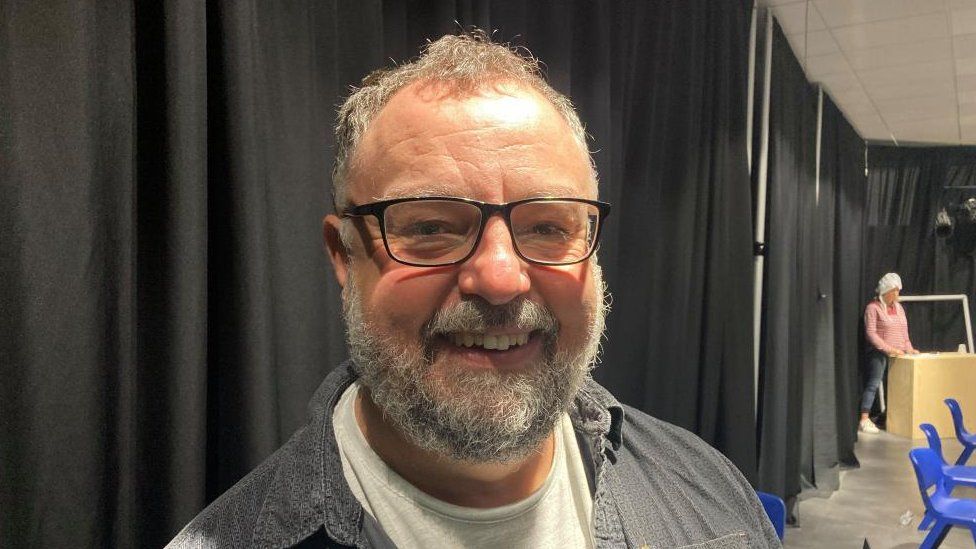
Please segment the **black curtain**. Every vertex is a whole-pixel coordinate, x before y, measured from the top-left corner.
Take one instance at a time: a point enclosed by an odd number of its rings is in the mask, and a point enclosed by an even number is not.
[[[903,281],[905,294],[967,294],[972,302],[976,288],[976,253],[976,226],[968,222],[968,216],[962,206],[967,199],[976,197],[976,147],[903,147],[869,146],[868,151],[868,178],[866,223],[864,235],[864,265],[862,274],[863,302],[870,300],[879,278],[886,272],[899,272]],[[936,302],[932,303],[905,303],[911,338],[915,347],[924,350],[954,351],[966,339],[962,308],[958,302]],[[938,238],[934,231],[936,215],[943,207],[955,223],[953,234],[947,238]]]
[[[833,348],[833,372],[824,369],[816,382],[820,396],[816,405],[823,408],[828,417],[822,417],[817,430],[822,441],[817,452],[815,483],[820,490],[832,490],[839,487],[837,472],[833,465],[858,466],[854,449],[860,388],[857,377],[862,363],[861,346],[863,339],[861,318],[863,310],[861,276],[864,253],[862,235],[866,200],[865,143],[829,97],[824,93],[822,121],[821,170],[821,190],[828,198],[827,207],[833,207],[833,235],[824,235],[825,240],[833,243],[832,260],[820,265],[830,270],[822,276],[832,276],[832,284],[821,287],[834,289],[832,295],[828,295],[833,312]],[[832,413],[834,428],[830,427]]]
[[[620,399],[694,431],[725,452],[752,479],[755,469],[752,363],[751,195],[745,151],[745,113],[749,12],[743,4],[729,2],[635,2],[631,11],[618,19],[616,40],[619,48],[612,58],[611,140],[599,146],[610,154],[610,170],[602,171],[615,205],[613,229],[601,254],[614,298],[604,363],[595,373]]]
[[[527,2],[501,1],[253,3],[175,0],[154,3],[88,1],[0,4],[0,368],[0,546],[159,546],[215,497],[273,451],[302,423],[306,401],[325,374],[345,356],[336,287],[320,245],[320,218],[328,211],[334,106],[371,69],[415,55],[423,41],[471,24],[499,31],[496,37],[526,46],[544,61],[551,82],[574,99],[593,138],[604,196],[616,204],[600,255],[614,298],[604,362],[595,375],[623,400],[702,434],[752,477],[755,467],[751,366],[750,188],[743,154],[748,11],[747,2]]]
[[[760,376],[760,445],[759,468],[760,486],[787,499],[787,503],[801,491],[800,475],[808,472],[810,424],[803,415],[812,411],[811,389],[816,366],[816,336],[823,302],[817,299],[817,270],[815,266],[815,243],[819,228],[816,204],[815,176],[816,172],[817,89],[808,83],[778,24],[774,22],[770,99],[768,177],[767,241],[764,275]]]
[[[759,486],[785,498],[790,508],[801,493],[827,495],[838,488],[839,466],[858,464],[854,452],[854,410],[858,387],[860,294],[861,230],[865,202],[864,143],[827,94],[822,94],[821,137],[818,179],[817,146],[819,90],[807,81],[780,28],[774,22],[770,107],[767,226],[763,297],[759,458]]]

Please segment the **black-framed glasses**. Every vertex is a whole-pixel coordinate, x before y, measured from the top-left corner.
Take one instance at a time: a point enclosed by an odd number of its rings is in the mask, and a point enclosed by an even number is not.
[[[604,202],[575,198],[531,198],[503,204],[492,204],[464,198],[436,196],[387,200],[351,207],[340,213],[343,218],[373,216],[378,220],[385,248],[393,259],[406,265],[427,267],[453,265],[466,261],[476,250],[489,218],[494,215],[502,215],[507,225],[517,254],[528,262],[545,265],[568,265],[585,261],[595,251],[603,222],[609,214],[611,205]]]

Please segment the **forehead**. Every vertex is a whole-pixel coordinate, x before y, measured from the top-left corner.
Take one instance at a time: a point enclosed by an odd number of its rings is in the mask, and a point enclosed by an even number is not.
[[[577,143],[569,126],[548,100],[533,90],[502,84],[469,93],[460,93],[443,85],[416,83],[399,91],[372,121],[355,152],[350,172],[349,198],[358,203],[386,198],[432,195],[464,196],[492,201],[507,201],[530,196],[578,196],[596,198],[595,184],[587,155]]]

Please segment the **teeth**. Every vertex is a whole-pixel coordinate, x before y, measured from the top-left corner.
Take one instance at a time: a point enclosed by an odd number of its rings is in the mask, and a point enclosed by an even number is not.
[[[523,345],[527,343],[529,339],[529,333],[488,335],[476,333],[464,332],[456,332],[449,335],[448,339],[457,346],[470,347],[474,346],[483,347],[484,349],[504,351],[512,347]]]

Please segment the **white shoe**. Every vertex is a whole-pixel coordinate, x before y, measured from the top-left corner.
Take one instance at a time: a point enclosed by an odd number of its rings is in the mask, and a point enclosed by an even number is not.
[[[869,419],[862,419],[859,424],[859,431],[869,434],[877,434],[881,432],[876,425]]]

